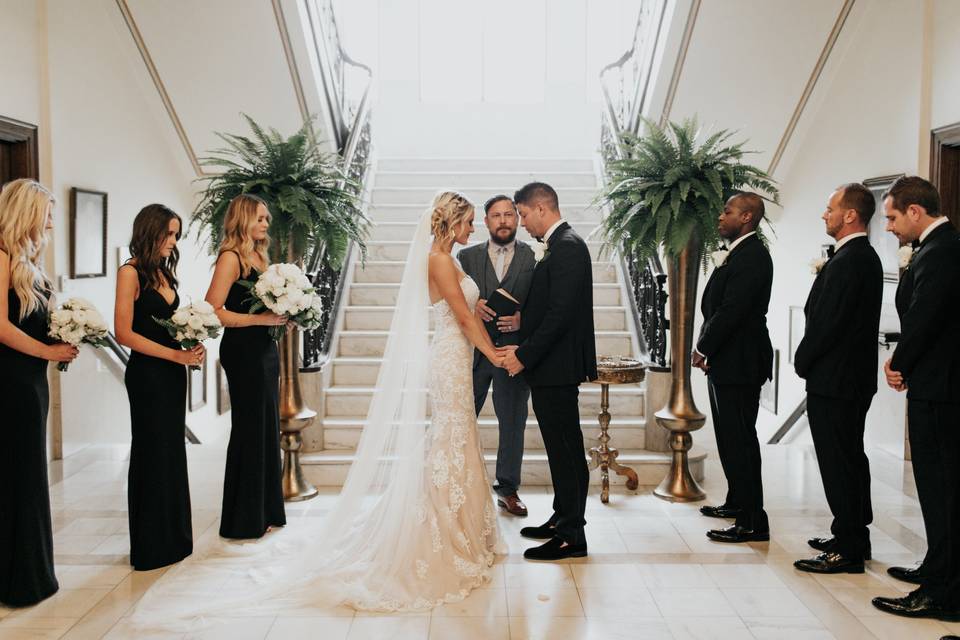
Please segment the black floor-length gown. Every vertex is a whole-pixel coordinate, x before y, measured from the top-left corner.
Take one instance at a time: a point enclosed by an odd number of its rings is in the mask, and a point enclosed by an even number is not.
[[[130,563],[136,570],[145,571],[173,564],[190,555],[193,549],[191,508],[184,432],[186,397],[186,369],[184,365],[132,351],[125,375],[125,380],[130,406],[132,436],[128,480],[128,501],[130,544]],[[179,350],[179,344],[153,318],[170,319],[179,304],[178,296],[169,304],[156,289],[147,288],[141,277],[139,298],[134,302],[132,329],[135,333],[164,346]]]
[[[279,442],[279,354],[276,342],[269,334],[266,326],[225,328],[220,347],[221,362],[227,378],[231,405],[231,433],[227,453],[220,535],[226,538],[259,538],[272,526],[284,526],[286,522],[281,483],[281,458]],[[229,311],[246,314],[252,305],[249,290],[237,283],[233,283],[224,306]],[[255,282],[261,274],[254,268],[247,279]]]
[[[49,397],[47,378],[47,361],[27,355],[0,344],[0,472],[0,603],[10,606],[27,606],[35,604],[56,593],[59,587],[54,571],[53,540],[47,470],[46,441],[46,426]],[[46,309],[38,309],[20,322],[20,300],[12,289],[8,292],[8,314],[10,321],[31,337],[48,343]]]

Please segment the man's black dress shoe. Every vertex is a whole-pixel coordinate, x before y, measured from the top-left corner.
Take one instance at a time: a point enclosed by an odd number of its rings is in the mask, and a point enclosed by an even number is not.
[[[911,568],[896,566],[892,566],[887,569],[887,573],[896,579],[905,582],[918,585],[923,583],[923,574],[920,567]]]
[[[706,517],[721,518],[736,518],[739,514],[741,510],[739,508],[733,507],[732,507],[725,504],[717,506],[707,506],[707,505],[700,507],[700,513]]]
[[[836,539],[833,537],[828,538],[817,537],[807,540],[809,546],[814,549],[822,552],[826,552],[832,549]],[[864,557],[865,560],[872,560],[872,548],[870,543],[868,542],[865,550]]]
[[[548,561],[559,560],[567,558],[582,557],[587,556],[587,544],[565,544],[561,538],[557,537],[553,537],[542,545],[528,549],[524,553],[525,559]]]
[[[554,524],[548,522],[542,525],[526,527],[521,528],[520,533],[521,536],[533,539],[552,539],[556,534],[556,529]]]
[[[709,530],[706,535],[710,539],[718,542],[733,543],[740,543],[754,541],[769,541],[769,531],[760,532],[745,528],[738,525],[734,525],[725,529]]]
[[[960,640],[960,636],[952,635],[941,636],[940,640]]]
[[[864,574],[864,563],[861,561],[856,561],[846,558],[838,553],[830,552],[824,552],[813,558],[807,559],[803,559],[795,561],[794,566],[799,570],[807,572],[825,574],[847,573]]]
[[[935,599],[918,589],[903,597],[897,598],[879,597],[873,598],[872,603],[879,610],[899,616],[919,618],[933,618],[943,620],[960,620],[960,610],[948,609],[940,605]]]

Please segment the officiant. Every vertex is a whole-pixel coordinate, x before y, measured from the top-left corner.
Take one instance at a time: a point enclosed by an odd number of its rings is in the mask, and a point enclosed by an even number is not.
[[[521,320],[519,309],[529,291],[536,262],[530,245],[516,239],[519,217],[514,202],[507,195],[496,195],[486,201],[484,221],[489,231],[489,240],[461,250],[458,255],[462,268],[478,285],[481,294],[476,308],[496,346],[517,345]],[[505,369],[495,367],[477,351],[474,358],[473,377],[476,414],[480,414],[492,382],[494,410],[498,420],[499,441],[496,466],[496,482],[494,486],[500,507],[514,516],[527,516],[527,508],[518,496],[530,390],[522,376],[510,377]]]

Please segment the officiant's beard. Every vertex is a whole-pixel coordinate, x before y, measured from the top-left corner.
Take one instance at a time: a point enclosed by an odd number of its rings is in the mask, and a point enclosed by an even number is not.
[[[515,239],[517,233],[517,229],[510,229],[500,228],[496,232],[492,233],[490,237],[491,241],[498,245],[503,246],[507,245]],[[505,238],[501,238],[498,233],[503,230],[509,230],[509,235]]]

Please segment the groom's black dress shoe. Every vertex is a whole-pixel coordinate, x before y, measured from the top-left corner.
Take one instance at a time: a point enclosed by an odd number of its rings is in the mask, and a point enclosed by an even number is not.
[[[710,539],[718,542],[731,543],[740,543],[754,541],[769,541],[769,531],[757,531],[745,528],[738,525],[734,525],[725,529],[721,529],[709,530],[706,535]]]
[[[914,568],[909,568],[897,566],[892,566],[887,569],[887,573],[896,579],[905,582],[913,584],[922,584],[923,578],[922,566]]]
[[[825,574],[848,573],[861,574],[865,571],[863,561],[858,561],[849,559],[837,553],[831,552],[824,552],[813,558],[807,559],[803,559],[795,561],[794,566],[799,570],[807,572]]]
[[[707,505],[700,507],[700,513],[706,517],[721,518],[736,518],[740,513],[741,509],[724,504],[717,506],[709,506]]]
[[[587,546],[585,543],[581,544],[569,544],[565,545],[564,541],[558,537],[553,537],[542,545],[528,549],[524,553],[525,558],[531,560],[537,560],[550,561],[568,558],[583,557],[587,557]]]
[[[808,546],[816,550],[823,552],[831,551],[836,541],[835,537],[825,538],[819,537],[815,537],[808,540]],[[864,555],[864,560],[872,560],[872,550],[871,545],[868,541]]]
[[[943,620],[960,620],[960,610],[947,608],[938,603],[935,599],[918,589],[903,597],[897,598],[879,597],[873,598],[872,603],[879,610],[899,616],[918,618],[933,618]]]
[[[552,539],[556,534],[556,529],[554,524],[549,522],[539,526],[522,527],[520,531],[521,536],[533,539]]]

